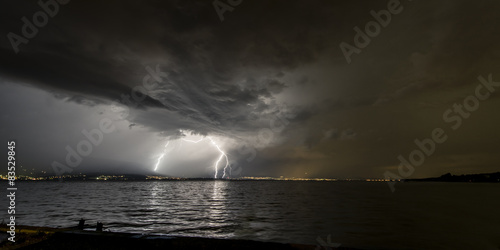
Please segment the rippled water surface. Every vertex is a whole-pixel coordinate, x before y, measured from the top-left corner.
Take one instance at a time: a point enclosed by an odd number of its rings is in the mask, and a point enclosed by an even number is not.
[[[318,244],[318,236],[326,243],[329,234],[333,243],[362,248],[435,249],[500,249],[500,184],[456,183],[403,183],[396,185],[396,193],[391,193],[386,183],[352,182],[296,182],[274,181],[177,181],[159,182],[17,182],[17,223],[27,225],[61,227],[75,226],[80,218],[85,218],[89,225],[101,220],[110,232],[124,232],[157,233],[179,235],[245,239],[292,243]],[[5,197],[0,215],[7,222],[7,201]]]

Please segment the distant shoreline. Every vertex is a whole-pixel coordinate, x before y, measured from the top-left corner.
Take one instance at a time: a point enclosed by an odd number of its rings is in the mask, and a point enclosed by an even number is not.
[[[423,182],[463,182],[486,183],[500,183],[500,171],[495,173],[470,174],[464,175],[453,175],[450,173],[445,174],[439,177],[424,178],[418,179],[407,179],[404,181]]]
[[[286,178],[282,177],[278,178],[272,177],[246,177],[219,179],[209,178],[193,178],[173,177],[163,176],[141,175],[129,175],[125,174],[119,175],[87,175],[83,174],[77,175],[51,176],[32,177],[28,176],[17,176],[16,181],[48,181],[52,182],[57,181],[85,181],[96,182],[109,181],[116,182],[139,181],[288,181],[311,182],[390,182],[394,181],[405,182],[463,182],[486,183],[500,183],[500,172],[493,173],[470,174],[464,175],[452,175],[450,172],[439,177],[435,177],[414,179],[388,180],[390,179],[341,179],[319,178]],[[0,181],[7,181],[7,177],[0,175]]]

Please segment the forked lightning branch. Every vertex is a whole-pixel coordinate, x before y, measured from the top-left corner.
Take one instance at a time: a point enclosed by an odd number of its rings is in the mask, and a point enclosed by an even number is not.
[[[197,144],[198,143],[206,139],[208,139],[210,142],[217,150],[220,154],[216,161],[214,165],[214,178],[217,179],[218,177],[218,172],[219,164],[224,158],[225,162],[225,165],[223,169],[223,174],[222,178],[226,178],[227,177],[227,173],[228,169],[231,173],[231,167],[227,155],[215,141],[210,137],[206,137],[195,141],[196,140],[180,139],[183,141]],[[167,141],[163,151],[158,158],[156,163],[155,166],[154,171],[157,171],[158,167],[162,160],[165,156],[167,152],[167,148],[170,142],[171,141]]]

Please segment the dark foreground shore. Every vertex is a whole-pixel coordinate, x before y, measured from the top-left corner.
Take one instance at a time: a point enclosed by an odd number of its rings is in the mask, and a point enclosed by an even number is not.
[[[16,232],[15,243],[8,241],[7,227],[3,225],[0,229],[2,231],[0,249],[108,249],[208,249],[275,249],[279,250],[304,249],[314,249],[318,246],[294,244],[287,244],[246,240],[225,239],[221,239],[194,237],[187,237],[160,235],[146,235],[127,233],[99,232],[79,230],[70,228],[55,228],[20,226],[16,226]],[[339,249],[347,249],[345,248],[336,248]]]

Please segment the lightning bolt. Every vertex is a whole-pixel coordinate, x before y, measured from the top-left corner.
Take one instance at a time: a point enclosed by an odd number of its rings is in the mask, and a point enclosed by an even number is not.
[[[220,155],[215,163],[214,168],[215,172],[214,177],[216,179],[218,175],[218,166],[220,162],[224,157],[225,159],[226,164],[223,170],[223,174],[222,178],[225,178],[226,176],[226,171],[229,167],[230,170],[229,162],[228,158],[226,154],[220,147],[211,137],[206,137],[208,138],[203,138],[196,141],[192,140],[183,139],[181,140],[193,143],[198,143],[205,139],[206,139],[210,140],[211,144],[215,146],[215,147],[220,153]]]
[[[169,140],[164,147],[163,153],[160,155],[155,166],[154,172],[155,171],[156,171],[158,167],[158,166],[162,159],[165,155],[166,153],[166,149],[170,142]]]

